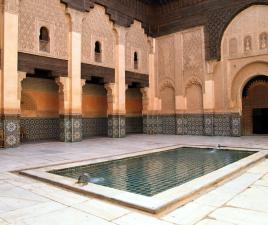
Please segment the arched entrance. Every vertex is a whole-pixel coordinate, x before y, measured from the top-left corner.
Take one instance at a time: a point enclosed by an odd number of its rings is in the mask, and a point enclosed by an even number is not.
[[[242,105],[242,118],[244,135],[259,135],[268,134],[268,76],[258,75],[248,81],[243,90]]]

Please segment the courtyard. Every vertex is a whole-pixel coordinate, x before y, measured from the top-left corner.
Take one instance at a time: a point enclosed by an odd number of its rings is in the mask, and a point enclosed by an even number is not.
[[[268,152],[268,140],[266,136],[237,137],[208,137],[161,135],[130,135],[123,139],[93,138],[78,143],[68,144],[59,142],[27,143],[16,148],[0,151],[0,184],[0,225],[50,225],[54,224],[73,225],[110,225],[114,224],[121,225],[172,225],[264,225],[268,224],[268,172],[267,159],[261,160],[225,182],[214,186],[198,195],[197,197],[178,207],[170,208],[159,214],[154,215],[100,199],[83,195],[34,179],[19,175],[16,171],[32,168],[64,164],[74,162],[81,162],[86,160],[108,158],[116,156],[132,154],[148,150],[178,145],[187,146],[207,146],[214,147],[218,145],[234,148],[248,148]]]

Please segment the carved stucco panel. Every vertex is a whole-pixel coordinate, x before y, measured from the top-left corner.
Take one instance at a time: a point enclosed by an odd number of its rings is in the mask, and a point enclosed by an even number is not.
[[[140,22],[135,21],[129,29],[126,35],[126,69],[130,71],[142,73],[147,74],[148,72],[148,58],[150,47],[148,40],[148,38],[143,29]],[[134,53],[137,52],[138,54],[138,60],[139,64],[138,69],[134,69]]]
[[[268,30],[268,6],[255,5],[250,7],[243,11],[234,18],[225,31],[224,34],[221,45],[222,55],[223,60],[226,59],[235,59],[242,58],[264,54],[268,53],[267,39],[263,36]],[[235,46],[234,40],[236,40],[236,44]]]
[[[67,54],[68,34],[68,20],[65,14],[65,6],[57,0],[21,0],[19,7],[19,51],[38,55],[43,55],[57,58],[66,59],[68,58]],[[50,35],[51,48],[50,53],[39,52],[39,31],[42,25],[48,26]]]
[[[190,77],[191,76],[196,76],[203,80],[204,72],[204,58],[203,49],[204,43],[203,38],[202,29],[194,29],[187,31],[183,32],[183,70],[184,78],[186,79]]]
[[[170,79],[174,81],[175,79],[175,60],[174,41],[174,36],[172,35],[171,35],[158,39],[158,79],[160,82],[165,79]]]
[[[99,65],[112,68],[114,67],[114,54],[115,36],[113,30],[113,25],[108,16],[106,15],[104,7],[97,5],[92,9],[86,16],[83,22],[82,33],[82,62],[87,63]],[[102,55],[102,63],[95,62],[94,55],[95,41],[99,41],[101,43]]]

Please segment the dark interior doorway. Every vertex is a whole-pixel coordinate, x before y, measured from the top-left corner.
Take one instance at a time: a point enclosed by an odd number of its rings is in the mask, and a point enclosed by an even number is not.
[[[253,133],[256,134],[268,134],[268,108],[256,108],[258,109],[253,109]]]

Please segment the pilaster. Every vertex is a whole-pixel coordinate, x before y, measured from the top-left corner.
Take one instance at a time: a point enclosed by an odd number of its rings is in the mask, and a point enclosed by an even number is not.
[[[10,147],[17,147],[20,143],[20,124],[19,120],[20,106],[20,93],[19,78],[17,69],[18,55],[18,14],[19,0],[3,0],[3,7],[2,16],[1,23],[2,21],[1,27],[2,31],[0,33],[2,34],[1,39],[1,45],[2,49],[1,54],[2,65],[1,72],[1,116],[0,133],[0,137],[1,147],[9,148]]]
[[[77,10],[68,7],[66,13],[69,17],[70,27],[69,33],[68,54],[68,76],[58,78],[57,82],[59,86],[59,98],[60,128],[60,140],[64,142],[78,142],[82,140],[82,87],[84,82],[81,78],[81,42],[82,22],[85,15],[84,13]]]
[[[114,138],[120,138],[125,137],[126,133],[126,108],[125,104],[126,98],[125,69],[125,49],[126,39],[125,41],[126,36],[127,28],[115,25],[114,30],[116,38],[116,43],[114,51],[115,61],[115,83],[106,84],[105,87],[107,91],[108,105],[108,136]]]

